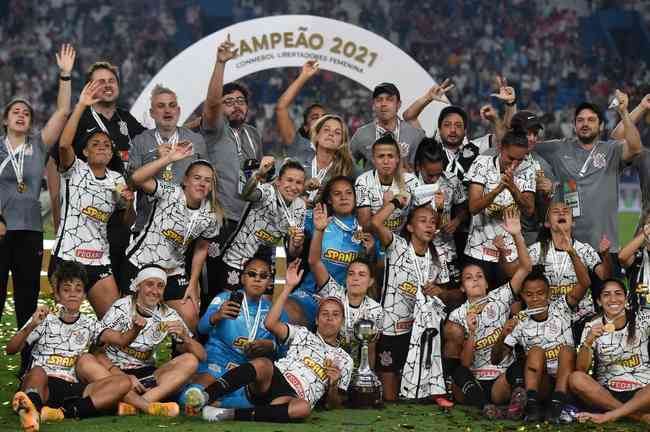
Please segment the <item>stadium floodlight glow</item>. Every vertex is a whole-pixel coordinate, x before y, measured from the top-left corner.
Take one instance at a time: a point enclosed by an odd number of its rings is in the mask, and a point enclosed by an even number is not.
[[[205,37],[184,50],[166,64],[153,78],[139,95],[130,112],[148,126],[153,124],[148,115],[151,91],[156,84],[162,84],[176,91],[182,111],[179,121],[183,123],[205,98],[219,43],[224,42],[229,34],[238,51],[238,57],[229,62],[225,70],[224,82],[230,82],[263,70],[290,67],[300,67],[309,59],[316,59],[322,69],[341,74],[371,90],[379,83],[390,81],[397,86],[401,94],[403,110],[436,83],[426,70],[404,51],[383,37],[357,26],[333,19],[308,15],[282,15],[255,19],[234,24]],[[437,127],[438,114],[445,104],[433,101],[421,114],[420,121],[429,136]]]

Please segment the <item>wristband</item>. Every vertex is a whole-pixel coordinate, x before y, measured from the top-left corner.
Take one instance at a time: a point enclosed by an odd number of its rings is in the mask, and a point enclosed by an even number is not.
[[[59,78],[59,80],[64,81],[71,81],[71,77],[70,75],[66,76],[60,75]]]
[[[389,202],[393,204],[395,208],[399,209],[403,209],[404,206],[402,204],[397,198],[394,198]]]

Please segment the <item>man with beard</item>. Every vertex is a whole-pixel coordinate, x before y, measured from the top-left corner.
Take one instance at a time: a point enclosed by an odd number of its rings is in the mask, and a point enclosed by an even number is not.
[[[617,109],[624,127],[623,139],[604,141],[598,139],[605,119],[596,105],[586,102],[579,105],[575,112],[575,123],[576,137],[542,142],[537,144],[536,150],[551,165],[559,183],[559,196],[572,210],[575,222],[574,237],[598,250],[601,238],[605,237],[611,242],[610,254],[618,252],[618,193],[619,175],[623,167],[623,161],[629,161],[641,152],[641,142],[639,133],[628,112],[628,96],[617,90],[616,97],[620,103]],[[617,262],[613,257],[612,262]]]
[[[400,94],[396,86],[392,83],[385,82],[376,86],[373,92],[373,111],[375,115],[375,121],[360,126],[350,141],[350,150],[356,162],[361,161],[364,172],[374,168],[372,161],[372,144],[385,134],[390,133],[400,146],[400,151],[403,164],[408,167],[412,166],[412,162],[408,162],[407,157],[412,154],[414,155],[418,145],[425,136],[424,131],[411,125],[407,122],[399,118],[397,114],[401,106]]]
[[[237,56],[237,51],[228,34],[227,40],[218,46],[216,61],[203,110],[201,126],[206,142],[209,159],[218,174],[217,192],[225,213],[225,220],[218,237],[210,245],[207,264],[208,274],[208,287],[204,287],[201,298],[202,314],[214,297],[221,289],[218,283],[218,267],[222,265],[220,258],[224,245],[236,228],[246,205],[240,196],[247,179],[258,166],[261,158],[261,135],[255,127],[245,123],[248,112],[249,92],[245,86],[237,82],[223,84],[225,66],[227,62]]]
[[[113,144],[114,155],[107,167],[125,176],[129,159],[129,151],[132,144],[132,140],[146,129],[126,110],[117,107],[117,103],[120,93],[120,85],[118,67],[108,62],[101,61],[92,64],[87,71],[86,82],[99,82],[101,85],[96,95],[99,101],[84,111],[80,119],[73,142],[76,156],[85,161],[83,150],[86,139],[89,135],[101,130],[109,136]],[[110,248],[110,261],[114,276],[119,280],[121,267],[131,234],[128,226],[124,225],[115,215],[108,221],[108,237]],[[50,157],[55,161],[48,164],[48,183],[55,220],[55,230],[57,230],[60,212],[60,181],[57,169],[59,154],[58,142],[50,151]]]

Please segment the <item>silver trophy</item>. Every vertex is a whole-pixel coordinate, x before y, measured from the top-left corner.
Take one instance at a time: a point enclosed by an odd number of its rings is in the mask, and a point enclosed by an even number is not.
[[[375,340],[378,332],[372,321],[365,319],[359,319],[354,326],[354,334],[360,345],[360,351],[359,366],[353,373],[351,380],[349,401],[351,408],[383,408],[383,388],[382,384],[370,367],[369,362],[369,343]]]

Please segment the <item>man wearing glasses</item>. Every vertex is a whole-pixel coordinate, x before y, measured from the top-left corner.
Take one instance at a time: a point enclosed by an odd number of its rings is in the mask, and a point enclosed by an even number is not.
[[[245,207],[245,202],[239,197],[248,176],[258,166],[261,155],[261,135],[255,127],[245,123],[248,114],[249,90],[240,83],[234,82],[223,85],[224,73],[226,63],[237,56],[237,51],[229,36],[227,40],[219,45],[215,65],[209,85],[206,100],[203,108],[201,129],[206,141],[208,157],[218,173],[217,190],[219,199],[224,209],[226,218],[219,235],[210,246],[207,264],[208,272],[208,290],[202,289],[201,314],[220,289],[217,282],[218,268],[221,264],[220,257],[223,246],[235,229]]]

